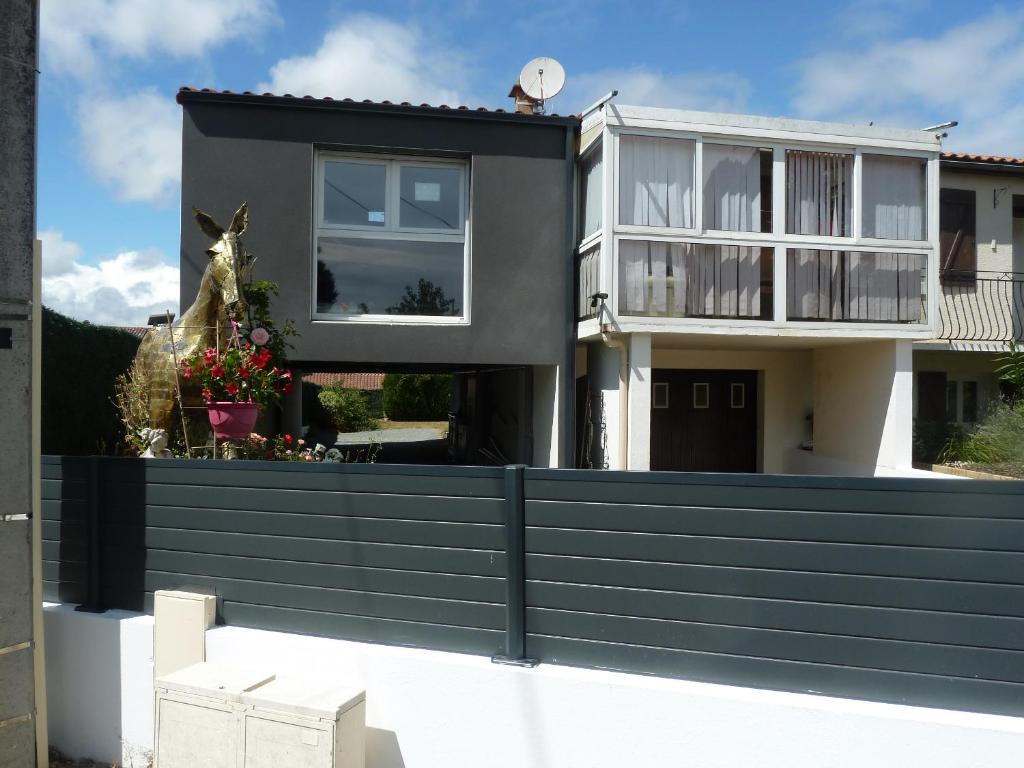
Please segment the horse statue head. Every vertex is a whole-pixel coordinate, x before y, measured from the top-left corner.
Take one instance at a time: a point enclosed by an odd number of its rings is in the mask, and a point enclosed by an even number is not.
[[[228,316],[237,316],[246,309],[242,288],[249,275],[253,261],[240,238],[248,224],[248,203],[243,203],[235,213],[227,229],[222,228],[208,214],[193,207],[193,214],[201,230],[215,242],[205,250],[210,259],[204,274],[204,284],[209,278],[210,286],[219,298]]]

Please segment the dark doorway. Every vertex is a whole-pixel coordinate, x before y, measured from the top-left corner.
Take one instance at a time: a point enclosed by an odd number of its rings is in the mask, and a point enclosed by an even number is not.
[[[758,418],[757,372],[742,370],[677,370],[655,369],[652,376],[651,443],[651,470],[715,472],[757,472]]]

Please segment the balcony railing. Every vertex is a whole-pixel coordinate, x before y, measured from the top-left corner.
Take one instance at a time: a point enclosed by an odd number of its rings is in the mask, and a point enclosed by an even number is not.
[[[939,300],[939,337],[948,340],[1007,342],[1011,340],[1024,341],[1024,273],[1000,272],[962,272],[944,271]]]
[[[892,253],[803,249],[787,249],[787,316],[790,320],[886,323],[921,323],[926,321],[926,256],[921,253]]]
[[[618,310],[620,315],[656,317],[746,319],[772,319],[772,274],[773,248],[635,240],[620,240],[618,260],[619,280]]]
[[[599,244],[578,255],[577,260],[578,283],[577,296],[577,319],[582,320],[597,317],[600,303],[593,297],[601,291],[600,284],[600,271],[601,249]]]

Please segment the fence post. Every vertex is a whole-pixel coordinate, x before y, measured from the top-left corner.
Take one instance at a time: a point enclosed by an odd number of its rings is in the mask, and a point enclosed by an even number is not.
[[[533,667],[538,664],[538,660],[525,658],[525,506],[524,485],[525,465],[509,465],[505,467],[504,486],[506,512],[505,516],[506,604],[506,628],[504,653],[493,655],[492,662],[518,666]]]
[[[104,611],[100,598],[100,526],[99,522],[102,499],[100,457],[92,456],[87,459],[87,497],[86,538],[87,552],[86,601],[75,608],[78,611],[99,613]]]

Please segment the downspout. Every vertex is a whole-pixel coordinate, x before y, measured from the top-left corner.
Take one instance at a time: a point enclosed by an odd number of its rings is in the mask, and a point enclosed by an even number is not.
[[[559,435],[558,468],[576,468],[575,450],[576,446],[575,410],[577,317],[577,275],[575,254],[576,210],[576,189],[575,170],[576,138],[579,122],[565,126],[566,196],[565,252],[566,276],[564,327],[565,346],[563,364],[559,366],[558,387],[558,427]]]
[[[629,357],[627,341],[621,336],[613,334],[607,330],[607,324],[601,323],[601,337],[603,342],[608,348],[618,350],[619,354],[619,364],[618,368],[619,376],[619,407],[618,430],[619,434],[618,449],[620,467],[624,470],[628,469],[628,397],[629,375]]]

